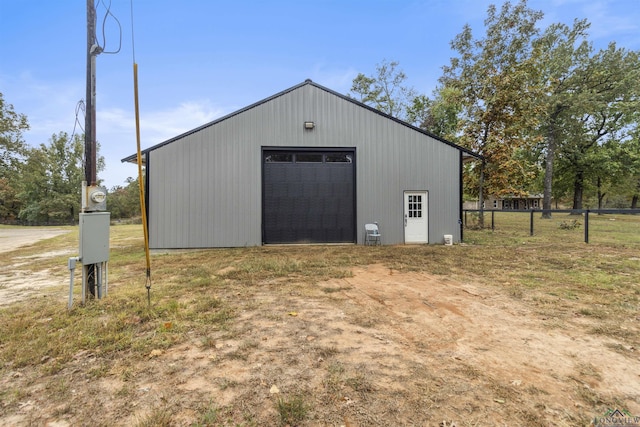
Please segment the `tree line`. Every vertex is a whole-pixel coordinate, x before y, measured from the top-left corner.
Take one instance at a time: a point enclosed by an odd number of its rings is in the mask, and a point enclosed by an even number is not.
[[[477,37],[467,24],[450,44],[454,54],[449,64],[442,67],[443,73],[431,96],[420,94],[406,84],[407,77],[395,61],[381,61],[372,76],[360,74],[353,80],[350,95],[360,101],[478,153],[485,158],[484,164],[472,163],[465,166],[465,192],[468,197],[478,197],[482,169],[484,196],[523,196],[543,193],[543,209],[552,209],[552,199],[566,201],[575,209],[582,209],[584,202],[602,209],[605,199],[614,207],[637,207],[640,194],[640,130],[639,125],[640,63],[639,52],[617,46],[613,40],[606,48],[596,50],[588,35],[590,25],[587,20],[574,20],[571,26],[559,22],[540,29],[543,13],[529,8],[526,0],[514,4],[506,2],[500,7],[488,6],[483,35]]]
[[[29,129],[27,117],[16,112],[11,104],[5,102],[3,95],[0,92],[0,222],[5,223],[32,224],[69,224],[77,222],[81,204],[81,184],[84,179],[83,150],[84,146],[82,134],[69,136],[65,131],[52,135],[48,142],[35,147],[28,146],[23,139],[23,133]],[[109,210],[112,218],[127,218],[140,215],[139,193],[137,180],[129,178],[124,186],[117,186],[111,189],[108,199]],[[98,155],[98,170],[104,170],[104,159]]]

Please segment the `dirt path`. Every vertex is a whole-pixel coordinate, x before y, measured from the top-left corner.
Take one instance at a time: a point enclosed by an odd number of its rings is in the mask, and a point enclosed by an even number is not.
[[[41,253],[34,256],[14,258],[14,268],[9,271],[0,271],[0,306],[9,304],[39,294],[43,287],[49,287],[63,284],[60,272],[52,272],[48,270],[33,271],[21,270],[19,266],[32,262],[36,262],[44,258],[50,258],[56,256],[72,256],[73,249],[66,251]],[[55,237],[70,232],[69,230],[44,227],[36,228],[0,228],[0,253],[6,253],[39,241]],[[62,263],[60,270],[65,266]]]
[[[14,250],[22,246],[25,246],[36,242],[42,240],[58,236],[70,232],[66,230],[51,228],[0,228],[0,252],[6,252]]]
[[[455,365],[458,372],[469,370],[468,375],[495,385],[495,395],[480,398],[501,404],[511,399],[520,399],[528,394],[534,396],[539,404],[544,403],[544,411],[558,414],[558,422],[565,412],[581,407],[583,403],[576,401],[576,390],[604,400],[612,400],[625,395],[635,401],[628,410],[640,414],[640,357],[630,359],[612,349],[617,343],[610,339],[584,333],[584,320],[578,318],[560,328],[555,321],[512,298],[476,286],[422,273],[393,274],[381,265],[356,270],[353,278],[345,279],[353,288],[345,293],[353,302],[387,319],[381,325],[392,334],[405,340],[407,346],[428,349],[430,365],[445,370]]]

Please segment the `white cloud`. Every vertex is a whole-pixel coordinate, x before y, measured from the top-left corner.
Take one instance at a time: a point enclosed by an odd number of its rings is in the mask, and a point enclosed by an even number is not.
[[[47,84],[27,72],[14,77],[0,75],[0,81],[5,101],[14,105],[15,111],[26,115],[31,128],[23,135],[26,142],[33,146],[47,143],[52,135],[62,131],[69,133],[73,133],[76,116],[76,107],[79,100],[84,99],[85,84],[81,81],[57,81]],[[135,117],[133,107],[127,99],[127,108],[97,102],[96,127],[97,139],[100,144],[100,154],[105,157],[106,170],[99,173],[99,177],[104,180],[106,186],[123,185],[126,178],[138,174],[135,167],[121,164],[121,159],[136,152]],[[231,111],[212,104],[208,99],[184,101],[172,108],[166,109],[146,109],[142,107],[140,112],[141,144],[144,149],[211,121]],[[83,133],[84,121],[84,112],[78,111],[79,126],[76,130],[77,135]]]
[[[628,11],[625,15],[624,10],[618,9],[616,15],[611,14],[610,2],[604,1],[599,2],[586,3],[583,10],[584,14],[591,23],[590,35],[595,39],[604,39],[605,42],[614,41],[621,41],[616,39],[622,37],[626,34],[632,34],[635,38],[640,28],[638,21],[640,15],[637,8]]]
[[[609,42],[614,41],[620,46],[636,50],[640,45],[637,35],[640,30],[640,10],[637,6],[637,0],[551,0],[535,0],[531,2],[531,7],[544,10],[545,16],[544,23],[549,24],[553,22],[564,22],[570,25],[574,19],[587,19],[591,25],[588,31],[589,35],[589,40],[593,41],[597,49],[604,48]]]
[[[52,84],[47,84],[36,78],[29,72],[23,72],[14,77],[0,77],[0,83],[5,101],[13,105],[16,112],[27,116],[30,127],[23,135],[26,142],[34,147],[47,142],[52,135],[62,131],[71,133],[74,128],[76,104],[84,97],[84,83],[70,80],[56,82]],[[80,119],[83,124],[84,119],[81,114]]]
[[[97,138],[101,146],[101,153],[106,159],[106,170],[100,174],[108,188],[117,185],[122,185],[126,178],[137,174],[136,168],[131,165],[121,165],[121,159],[136,152],[135,116],[133,111],[126,110],[119,108],[110,108],[97,111]],[[214,106],[209,100],[195,100],[183,102],[173,108],[162,110],[140,110],[140,133],[142,150],[214,120],[229,112],[223,108]]]
[[[146,148],[173,137],[211,121],[225,113],[224,109],[215,107],[208,101],[188,101],[180,104],[174,108],[166,110],[146,111],[140,111],[140,123],[141,145]],[[118,108],[99,109],[96,116],[98,139],[102,144],[117,145],[131,151],[135,151],[135,111]],[[108,144],[112,140],[114,144]]]
[[[310,78],[317,83],[332,89],[343,94],[347,94],[351,88],[353,80],[359,72],[353,67],[349,67],[345,69],[328,68],[324,63],[314,65]]]
[[[207,123],[229,112],[222,108],[213,106],[208,100],[203,101],[191,101],[183,102],[176,107],[169,110],[159,111],[155,111],[148,113],[141,113],[141,133],[148,135],[142,139],[153,143],[158,143],[192,129]]]

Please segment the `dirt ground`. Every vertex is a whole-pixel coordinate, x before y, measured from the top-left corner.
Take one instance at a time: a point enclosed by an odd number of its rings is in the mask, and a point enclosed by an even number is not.
[[[48,227],[46,228],[37,228],[0,228],[0,252],[5,252],[34,243],[38,241],[54,237],[69,232],[69,230],[57,229]]]
[[[46,270],[35,272],[25,272],[17,269],[12,271],[0,271],[0,306],[7,305],[39,293],[42,288],[57,285],[55,281],[50,281],[50,272]],[[36,227],[32,228],[0,228],[0,252],[8,252],[24,246],[30,245],[38,241],[58,236],[69,232],[69,230]],[[37,258],[46,258],[61,255],[73,256],[71,252],[61,252],[40,254],[36,257],[25,257],[16,259],[15,268],[30,262],[37,262]]]
[[[34,371],[16,371],[0,380],[0,389],[19,385],[24,392],[14,405],[0,407],[0,424],[20,426],[135,425],[161,409],[171,413],[172,425],[193,425],[206,407],[216,408],[213,425],[277,425],[276,399],[285,396],[314,396],[310,406],[324,408],[321,414],[312,409],[303,425],[316,426],[569,426],[588,425],[603,402],[619,403],[633,414],[640,414],[640,359],[636,348],[623,353],[612,350],[620,343],[585,332],[594,320],[578,316],[561,324],[509,295],[474,284],[418,272],[401,273],[381,265],[353,268],[353,276],[320,283],[312,297],[294,290],[285,296],[272,292],[268,286],[259,286],[239,305],[235,336],[212,334],[206,342],[196,336],[175,347],[150,353],[148,359],[125,366],[123,362],[102,360],[99,351],[82,351],[52,380]],[[23,278],[4,272],[0,274],[0,298],[12,301],[34,297],[22,288]],[[58,383],[66,398],[47,399]],[[63,281],[52,290],[60,289],[61,308],[66,296]],[[95,379],[91,372],[97,368],[107,371]]]

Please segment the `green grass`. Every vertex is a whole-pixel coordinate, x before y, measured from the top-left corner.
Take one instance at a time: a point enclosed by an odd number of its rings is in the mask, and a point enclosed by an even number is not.
[[[117,396],[132,397],[139,392],[126,384],[137,373],[130,367],[137,361],[149,360],[153,351],[165,350],[188,341],[197,342],[204,350],[215,352],[218,340],[231,339],[238,344],[230,351],[217,351],[215,362],[247,363],[261,344],[236,325],[238,317],[254,312],[277,325],[289,309],[280,312],[264,311],[256,295],[264,290],[277,301],[293,296],[334,299],[337,292],[349,291],[349,287],[323,284],[331,280],[351,277],[353,267],[381,264],[391,271],[418,271],[480,285],[526,304],[543,317],[549,328],[562,327],[568,319],[580,317],[589,322],[584,328],[587,335],[611,337],[623,343],[610,347],[624,356],[640,346],[639,328],[624,326],[637,317],[640,307],[640,216],[590,216],[591,243],[584,244],[584,227],[565,229],[558,224],[569,217],[563,214],[546,221],[535,215],[535,236],[529,236],[529,214],[497,213],[495,230],[465,230],[465,244],[451,246],[433,245],[367,247],[361,246],[290,246],[217,249],[152,255],[151,306],[147,301],[141,226],[129,225],[111,227],[110,289],[108,297],[79,306],[79,291],[76,287],[75,307],[67,312],[64,291],[42,291],[46,298],[35,298],[0,308],[0,375],[28,368],[48,377],[44,389],[53,396],[68,394],[73,387],[68,377],[56,375],[70,372],[72,364],[88,355],[99,355],[99,361],[83,372],[85,382],[117,376],[123,383],[115,392]],[[363,400],[376,393],[377,387],[365,369],[346,369],[334,344],[315,344],[306,350],[327,370],[323,381],[325,393],[318,398],[301,394],[283,396],[273,403],[274,424],[304,425],[312,414],[322,410],[321,402],[336,406],[347,389]],[[0,270],[7,270],[26,257],[49,252],[62,254],[19,266],[22,271],[50,269],[65,283],[67,251],[77,252],[77,228],[69,227],[69,233],[0,255]],[[220,407],[211,402],[195,408],[194,425],[255,425],[255,413],[240,404]],[[138,425],[174,425],[172,408],[155,405],[138,420]],[[29,398],[18,389],[9,387],[0,391],[1,400],[9,407]],[[380,322],[376,316],[353,314],[352,323],[365,331]],[[241,387],[231,379],[219,378],[216,383],[220,389],[236,390]],[[600,396],[580,391],[582,400],[598,406],[604,401]],[[591,366],[583,364],[580,371],[589,378],[597,378]],[[59,411],[63,416],[75,410],[61,401]]]
[[[278,398],[276,402],[276,407],[280,420],[280,425],[285,426],[294,426],[298,425],[306,419],[309,408],[303,397],[299,395],[296,395],[288,398],[282,397]]]
[[[540,212],[535,212],[533,216],[533,226],[534,234],[530,237],[531,216],[530,212],[518,212],[500,211],[493,214],[494,233],[508,244],[547,242],[568,243],[585,243],[585,215],[571,215],[567,213],[553,213],[551,219],[543,219]],[[601,215],[589,213],[589,243],[623,246],[630,245],[640,245],[640,215],[607,214]],[[486,243],[491,244],[493,237],[472,230],[465,230],[465,240],[475,243]],[[492,225],[492,213],[485,213],[485,228],[490,229]],[[472,219],[472,213],[467,213],[468,222],[471,228],[477,224],[477,219]],[[574,228],[565,228],[564,225],[575,222],[579,225]]]
[[[4,325],[0,343],[0,361],[20,366],[31,365],[47,355],[63,362],[81,349],[96,347],[107,353],[128,351],[141,356],[153,348],[164,348],[175,344],[184,330],[226,329],[236,314],[234,306],[225,302],[223,297],[230,282],[235,284],[237,292],[249,298],[255,286],[289,287],[301,283],[311,284],[334,278],[350,277],[353,266],[381,263],[400,271],[420,270],[435,274],[457,277],[469,277],[492,286],[501,286],[514,297],[525,298],[533,291],[569,300],[579,299],[586,304],[576,309],[601,314],[604,306],[621,315],[633,313],[638,307],[640,291],[634,277],[640,277],[640,218],[635,216],[592,216],[593,244],[582,243],[581,230],[562,230],[556,225],[559,219],[545,220],[537,219],[535,236],[528,236],[528,214],[500,213],[496,215],[496,230],[465,230],[465,244],[446,247],[438,245],[365,247],[353,246],[265,247],[235,249],[218,249],[154,256],[152,271],[152,306],[148,308],[144,283],[144,256],[142,243],[136,235],[139,226],[112,226],[112,245],[109,282],[118,286],[117,292],[112,289],[109,297],[61,315],[59,301],[41,300],[30,303],[31,311],[20,304],[1,309],[0,318]],[[52,251],[74,246],[77,236],[72,232],[34,245],[41,251]],[[34,246],[0,255],[0,267],[11,265],[15,258],[34,252]],[[48,268],[66,266],[66,255],[19,268]],[[174,328],[168,331],[161,326],[167,321],[173,322]],[[26,342],[32,351],[23,352]]]

